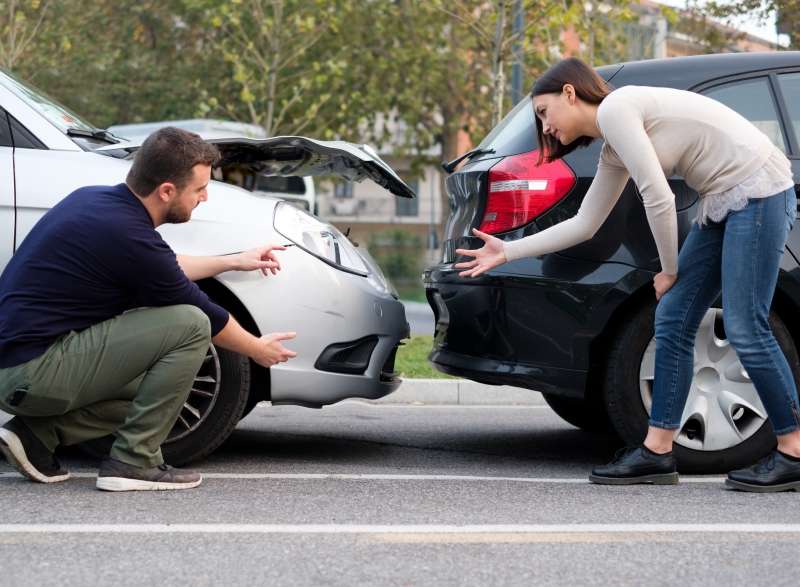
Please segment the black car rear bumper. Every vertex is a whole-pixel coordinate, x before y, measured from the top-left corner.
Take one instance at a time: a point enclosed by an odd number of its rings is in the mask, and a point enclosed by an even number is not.
[[[488,275],[473,279],[460,278],[449,263],[429,268],[424,275],[427,299],[433,310],[436,323],[434,343],[429,359],[436,368],[446,373],[486,383],[517,386],[555,395],[580,398],[584,397],[590,375],[595,342],[608,325],[615,311],[637,290],[652,279],[652,274],[626,265],[589,263],[551,255],[542,259],[530,258],[510,263]],[[563,271],[564,264],[571,268],[569,272]]]
[[[432,364],[439,370],[448,374],[492,385],[507,385],[526,388],[545,393],[578,398],[584,398],[588,371],[560,369],[545,365],[519,364],[461,354],[435,348],[428,357]]]

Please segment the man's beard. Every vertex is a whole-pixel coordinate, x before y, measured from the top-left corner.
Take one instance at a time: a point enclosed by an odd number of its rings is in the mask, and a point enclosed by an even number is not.
[[[179,209],[176,205],[168,209],[165,216],[164,223],[171,223],[175,224],[188,222],[191,218],[191,211],[187,212]]]

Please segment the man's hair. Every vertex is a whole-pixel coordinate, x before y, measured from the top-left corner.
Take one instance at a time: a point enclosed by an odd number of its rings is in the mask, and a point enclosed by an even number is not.
[[[574,87],[577,97],[591,104],[600,104],[603,100],[612,90],[611,86],[589,66],[579,59],[575,58],[567,58],[553,65],[534,83],[531,93],[531,98],[539,95],[552,93],[560,94],[565,84],[570,84]],[[587,136],[578,137],[567,145],[563,145],[555,138],[544,134],[541,120],[534,114],[538,139],[541,147],[538,165],[545,161],[550,162],[563,157],[577,148],[587,146],[595,139]]]
[[[127,176],[126,182],[132,191],[141,197],[145,197],[154,191],[161,184],[167,182],[173,183],[179,190],[186,186],[192,176],[192,169],[196,164],[213,165],[218,161],[220,154],[216,146],[207,143],[197,134],[173,127],[165,127],[150,134],[136,153],[133,164]]]

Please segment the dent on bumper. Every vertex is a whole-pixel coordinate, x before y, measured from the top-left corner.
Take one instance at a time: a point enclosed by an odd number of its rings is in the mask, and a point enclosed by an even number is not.
[[[273,390],[271,400],[273,404],[293,404],[318,407],[350,398],[378,399],[396,390],[402,382],[393,372],[393,356],[402,339],[407,337],[407,332],[399,336],[381,336],[372,354],[368,367],[363,375],[351,374],[314,370],[295,370],[288,368],[273,370],[271,377]],[[388,361],[392,371],[388,374],[385,370]]]
[[[578,398],[584,398],[588,372],[580,370],[571,370],[525,364],[511,363],[479,357],[465,355],[434,348],[428,358],[434,367],[445,373],[487,384],[515,386],[549,394]]]

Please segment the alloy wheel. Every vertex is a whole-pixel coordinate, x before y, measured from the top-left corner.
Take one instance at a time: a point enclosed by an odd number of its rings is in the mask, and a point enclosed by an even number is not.
[[[722,309],[711,308],[705,315],[698,330],[695,342],[693,378],[675,443],[690,449],[704,451],[719,451],[738,445],[748,439],[759,430],[767,418],[766,412],[754,386],[725,335],[722,320]],[[655,365],[655,338],[648,345],[642,358],[639,377],[641,398],[649,416],[651,411]]]
[[[221,383],[221,370],[219,357],[216,349],[212,343],[209,348],[201,366],[192,384],[192,388],[166,441],[167,443],[176,441],[194,432],[205,420],[212,410],[220,393]]]

